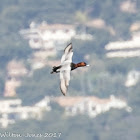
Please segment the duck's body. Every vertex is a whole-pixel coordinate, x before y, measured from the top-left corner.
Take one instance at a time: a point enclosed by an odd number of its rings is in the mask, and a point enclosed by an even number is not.
[[[81,62],[76,64],[75,63],[71,63],[70,65],[71,69],[71,71],[74,70],[79,67],[87,66],[85,62]],[[52,70],[51,74],[55,73],[59,73],[60,72],[60,68],[63,66],[60,65],[58,66],[54,66]]]
[[[67,89],[69,85],[70,77],[70,71],[71,71],[79,67],[88,66],[90,66],[85,63],[86,62],[81,62],[76,64],[72,62],[73,51],[72,48],[72,43],[71,43],[65,48],[64,53],[61,59],[61,65],[57,66],[54,66],[52,70],[51,74],[54,73],[59,73],[60,71],[60,86],[61,92],[64,94],[62,95],[66,95]]]

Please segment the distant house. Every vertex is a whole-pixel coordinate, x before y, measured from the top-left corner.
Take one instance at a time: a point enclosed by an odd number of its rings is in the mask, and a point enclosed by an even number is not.
[[[129,30],[132,32],[138,32],[140,29],[140,21],[137,21],[135,22],[131,25]]]
[[[77,97],[79,96],[75,97],[56,97],[52,99],[61,106],[65,108],[65,114],[69,116],[74,116],[80,114],[87,114],[89,116],[94,118],[95,117],[100,114],[110,110],[111,108],[122,109],[124,108],[125,109],[128,111],[131,111],[131,109],[124,100],[118,99],[113,96],[112,96],[108,99],[102,99],[92,96],[87,96],[85,97],[81,96]]]
[[[70,41],[73,36],[75,36],[76,33],[75,28],[73,25],[63,24],[49,24],[45,23],[47,24],[40,24],[39,29],[39,33],[43,40],[48,41],[52,40],[55,41],[63,41],[65,42]]]
[[[26,75],[28,72],[24,65],[22,61],[12,60],[8,63],[7,68],[7,73],[9,77],[20,77]]]
[[[24,65],[21,61],[13,60],[12,60],[8,63],[7,68],[7,75],[5,85],[4,96],[15,96],[16,94],[16,89],[19,85],[20,87],[21,81],[21,77],[22,77],[28,74],[28,70],[27,70]]]
[[[61,24],[48,24],[45,22],[40,23],[42,24],[35,25],[35,23],[31,23],[30,28],[28,29],[24,29],[20,31],[20,33],[24,38],[29,40],[29,45],[34,49],[39,49],[56,48],[60,46],[58,45],[62,45],[62,47],[69,41],[70,41],[72,37],[74,37],[76,33],[75,28],[73,25]]]
[[[135,1],[128,0],[124,0],[126,1],[121,2],[120,6],[120,10],[123,12],[128,13],[136,13],[137,12],[136,3]]]
[[[85,96],[63,97],[52,97],[46,96],[46,97],[38,102],[32,106],[22,106],[22,102],[20,99],[2,100],[0,102],[0,127],[5,128],[10,124],[16,123],[17,120],[19,120],[36,119],[41,120],[43,116],[43,114],[44,112],[53,110],[53,107],[51,103],[55,103],[59,105],[63,108],[65,109],[64,115],[65,113],[66,117],[71,116],[80,115],[84,114],[89,116],[89,117],[93,118],[103,113],[108,111],[112,108],[121,109],[126,109],[126,111],[130,112],[133,110],[127,104],[124,100],[116,98],[117,97],[112,96],[108,99],[102,99],[92,96]]]
[[[140,32],[135,32],[137,33],[133,33],[132,39],[127,41],[121,41],[111,42],[106,45],[105,48],[107,51],[106,55],[108,58],[119,57],[125,58],[132,57],[140,57]]]
[[[115,35],[116,33],[114,29],[110,26],[107,25],[105,21],[106,20],[104,20],[100,18],[96,18],[92,20],[91,20],[86,23],[86,26],[89,27],[100,29],[103,29],[107,31],[112,35]]]
[[[5,97],[11,97],[16,95],[16,88],[20,86],[21,84],[21,82],[20,81],[13,78],[11,79],[7,79],[5,83],[5,87],[4,94]]]
[[[126,87],[130,87],[134,86],[139,82],[140,78],[140,71],[136,70],[133,70],[129,72],[127,76],[127,78],[125,84]]]
[[[36,119],[40,120],[42,118],[44,110],[45,111],[50,111],[49,100],[47,97],[46,98],[35,105],[33,106],[22,106],[22,102],[21,99],[2,100],[0,102],[0,127],[5,128],[10,124],[12,124],[16,123],[17,120],[23,120],[32,119]]]
[[[49,24],[46,22],[44,20],[41,24],[37,24],[33,22],[30,24],[30,28],[28,29],[24,29],[20,30],[20,33],[24,38],[29,40],[29,44],[31,48],[36,49],[42,48],[46,49],[49,48],[62,49],[66,46],[67,42],[70,42],[72,38],[84,40],[92,40],[93,38],[94,37],[90,34],[86,34],[88,33],[83,32],[79,34],[76,33],[76,27],[75,25],[65,24]]]

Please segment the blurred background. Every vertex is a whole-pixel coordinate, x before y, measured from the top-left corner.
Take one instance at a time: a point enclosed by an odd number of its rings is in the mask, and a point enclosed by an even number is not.
[[[140,140],[140,112],[139,108],[140,104],[140,0],[82,0],[39,0],[5,0],[0,2],[0,93],[0,139],[6,139],[14,140],[15,137],[21,140],[34,139],[43,139],[76,140],[78,139],[83,140]],[[52,67],[59,64],[64,48],[72,41],[74,51],[73,62],[85,61],[91,67],[81,68],[71,72],[71,79],[67,97],[63,96],[59,88],[59,74],[50,75]]]

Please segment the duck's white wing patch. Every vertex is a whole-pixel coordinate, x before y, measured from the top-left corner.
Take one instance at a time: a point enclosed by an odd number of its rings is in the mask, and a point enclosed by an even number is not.
[[[69,84],[70,78],[70,70],[60,70],[60,86],[61,92],[64,94],[62,95],[66,95]]]
[[[69,61],[71,64],[72,60],[73,53],[72,44],[73,43],[71,43],[64,49],[64,53],[61,59],[61,64],[65,61]]]
[[[61,92],[64,94],[62,95],[66,95],[69,84],[70,78],[71,65],[73,53],[72,46],[71,42],[66,48],[65,47],[64,53],[61,59],[61,65],[62,67],[60,69],[60,86]]]

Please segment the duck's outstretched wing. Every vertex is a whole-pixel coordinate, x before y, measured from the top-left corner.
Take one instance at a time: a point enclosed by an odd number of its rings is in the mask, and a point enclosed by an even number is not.
[[[70,70],[62,70],[64,71],[60,71],[60,87],[61,91],[64,96],[66,95],[69,84],[70,78]]]
[[[61,92],[64,94],[62,95],[66,95],[69,84],[70,78],[71,65],[72,61],[73,52],[72,47],[72,43],[71,43],[65,48],[64,53],[61,59],[61,65],[62,67],[60,69],[60,86]]]
[[[61,59],[61,64],[62,64],[66,61],[70,63],[72,62],[73,51],[72,47],[72,43],[71,43],[64,49],[64,53]]]

